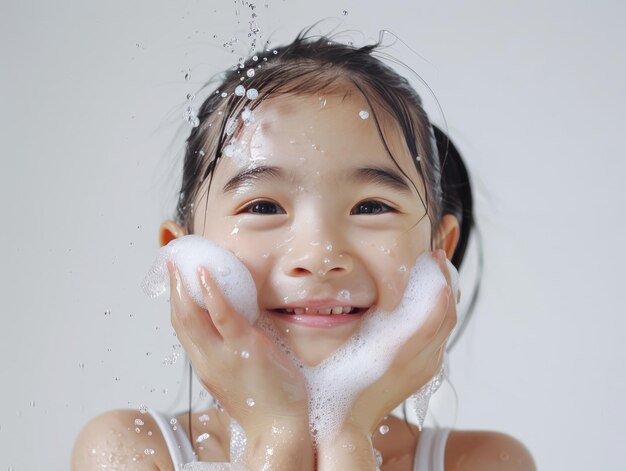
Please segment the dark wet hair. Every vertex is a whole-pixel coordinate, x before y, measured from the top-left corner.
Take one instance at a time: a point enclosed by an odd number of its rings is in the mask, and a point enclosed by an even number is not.
[[[176,215],[176,221],[192,233],[194,216],[193,207],[207,178],[211,180],[214,169],[229,142],[244,126],[240,113],[246,109],[252,110],[269,98],[282,95],[313,95],[319,93],[361,93],[370,106],[380,136],[391,158],[399,170],[404,174],[386,142],[383,122],[397,125],[425,186],[425,196],[415,188],[425,207],[431,223],[431,243],[443,213],[455,214],[461,226],[461,240],[452,262],[459,268],[473,223],[471,193],[467,173],[457,150],[441,131],[433,128],[422,106],[421,99],[407,79],[400,75],[376,56],[381,46],[377,43],[360,47],[337,43],[326,37],[307,37],[308,30],[302,33],[289,45],[245,59],[224,74],[222,81],[203,103],[197,113],[197,121],[187,140],[182,183]],[[234,90],[240,86],[253,95],[237,95]],[[255,74],[250,77],[247,73],[251,68]]]

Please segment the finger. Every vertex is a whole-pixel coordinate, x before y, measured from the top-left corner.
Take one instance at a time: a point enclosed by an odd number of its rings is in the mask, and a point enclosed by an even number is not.
[[[234,345],[239,338],[249,333],[252,327],[249,322],[232,307],[208,271],[205,267],[198,267],[198,276],[200,280],[207,309],[212,320],[213,324],[224,340],[227,345]]]
[[[188,294],[184,288],[180,275],[180,273],[173,262],[168,261],[167,266],[170,276],[170,288],[171,322],[179,340],[185,349],[190,353],[189,347],[192,345],[197,349],[203,350],[209,345],[214,345],[222,339],[205,310],[200,307]]]

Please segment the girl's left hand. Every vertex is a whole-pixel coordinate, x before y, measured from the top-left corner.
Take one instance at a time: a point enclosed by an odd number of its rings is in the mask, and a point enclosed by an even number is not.
[[[441,368],[447,340],[456,323],[456,303],[451,293],[451,279],[446,265],[445,252],[441,249],[432,253],[446,279],[446,286],[441,289],[436,303],[423,324],[400,348],[390,366],[380,378],[360,393],[355,400],[347,417],[345,427],[353,431],[357,430],[366,435],[372,434],[380,422],[394,408],[434,377]]]

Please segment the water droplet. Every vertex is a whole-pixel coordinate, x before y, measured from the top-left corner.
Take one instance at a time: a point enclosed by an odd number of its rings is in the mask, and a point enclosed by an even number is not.
[[[155,453],[154,449],[148,448],[147,447],[144,451],[145,455],[154,455]]]
[[[238,96],[242,97],[243,96],[246,94],[246,90],[244,86],[242,85],[238,85],[235,89],[235,95]]]
[[[210,438],[210,434],[208,433],[204,433],[200,435],[199,435],[196,440],[197,443],[200,443]]]
[[[401,272],[405,272],[407,271],[407,267],[405,265],[401,265],[399,268],[400,273]]]
[[[138,410],[139,410],[140,413],[145,414],[148,412],[148,408],[147,406],[142,404],[143,405],[140,405]]]
[[[323,261],[324,264],[330,264],[331,262],[332,261],[328,258],[325,258]]]
[[[249,352],[244,350],[244,351],[241,352],[241,357],[245,359],[248,359],[250,357],[250,353]]]
[[[341,289],[338,293],[338,298],[345,300],[346,300],[350,299],[350,292],[346,289]]]
[[[210,416],[208,414],[204,414],[200,416],[199,416],[198,420],[202,423],[204,424],[210,420]]]
[[[34,408],[35,406],[36,405],[34,400],[31,400],[29,404],[30,404],[30,406]]]
[[[247,89],[246,96],[249,100],[253,100],[257,98],[259,94],[257,89],[252,88],[248,90]]]
[[[379,431],[381,435],[384,435],[388,433],[389,431],[389,427],[386,425],[382,425],[379,427]]]
[[[252,76],[253,78],[255,74],[255,70],[252,68],[251,68],[246,71],[246,75],[251,78]]]
[[[176,418],[173,418],[170,420],[170,424],[173,425],[177,424],[177,420]]]
[[[421,161],[421,158],[418,154],[415,158],[416,161],[419,162]]]
[[[186,96],[187,100],[191,101],[195,99],[195,94],[192,93],[188,93]]]
[[[229,95],[225,92],[222,92],[221,95],[222,98],[225,98]]]
[[[250,407],[253,407],[255,404],[255,400],[254,402],[253,398],[249,398],[246,400],[246,404]]]
[[[347,16],[348,15],[348,11],[347,10],[343,10],[342,13],[343,16]]]
[[[85,363],[83,362],[79,362],[78,364],[79,368],[84,369],[85,367]]]
[[[278,53],[278,51],[276,50],[274,50],[272,51],[274,55],[277,55]]]
[[[184,78],[187,82],[188,81],[191,79],[191,72],[190,70],[186,72]]]
[[[111,313],[111,311],[109,310],[105,310],[104,313],[105,316],[109,316]]]
[[[153,432],[152,431],[148,431],[147,435],[150,436],[152,436]]]
[[[223,152],[226,157],[231,157],[234,155],[235,151],[235,147],[232,145],[227,145],[224,149],[224,151]]]
[[[138,418],[134,420],[136,421],[134,422],[136,426],[142,426],[144,425],[144,421],[142,419]]]
[[[369,118],[369,112],[365,110],[361,110],[359,113],[359,117],[363,120],[365,120]]]
[[[135,430],[136,433],[140,433],[141,432],[140,428],[136,427]]]
[[[327,242],[326,246],[326,250],[330,252],[333,250],[333,246],[331,242]]]

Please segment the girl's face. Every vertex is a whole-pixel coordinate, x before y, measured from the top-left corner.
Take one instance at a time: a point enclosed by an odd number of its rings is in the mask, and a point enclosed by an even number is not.
[[[215,170],[207,200],[206,185],[195,203],[194,231],[234,252],[250,270],[257,286],[259,309],[288,341],[294,353],[307,365],[315,365],[327,357],[358,330],[364,312],[373,307],[392,310],[400,300],[408,279],[408,272],[420,254],[430,248],[431,225],[413,183],[424,196],[423,184],[398,130],[383,120],[381,125],[391,152],[411,181],[402,175],[391,159],[377,130],[372,111],[359,93],[346,94],[331,94],[324,96],[283,96],[266,100],[249,115],[244,111],[245,126],[228,147]]]

